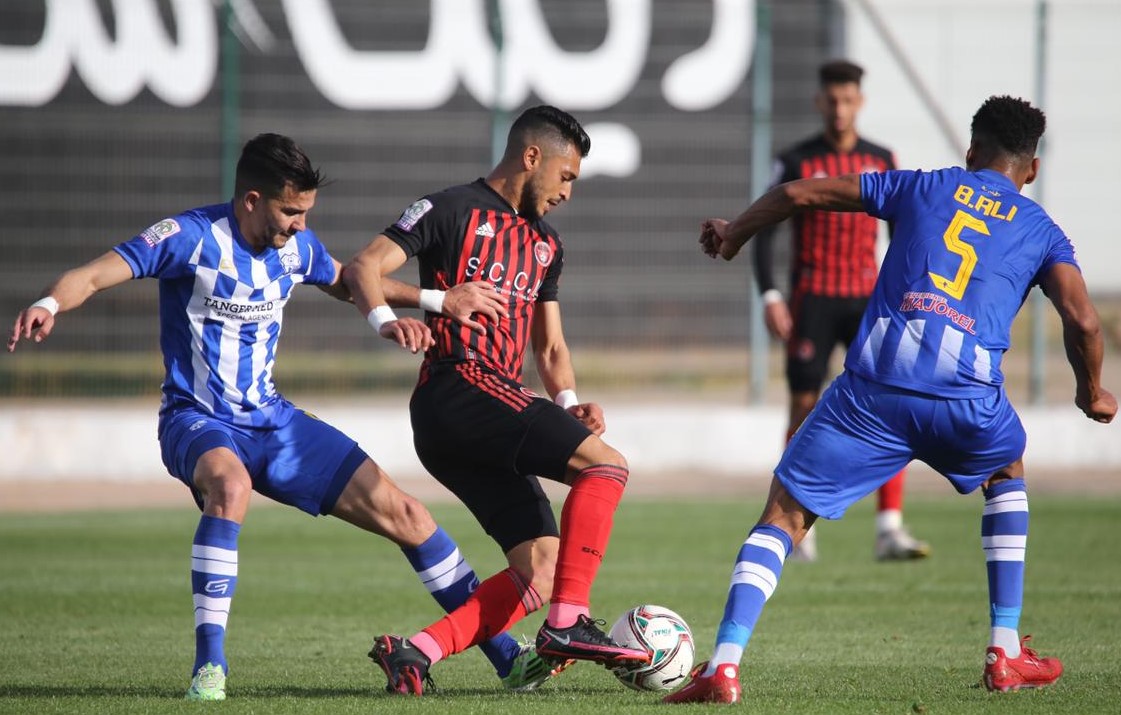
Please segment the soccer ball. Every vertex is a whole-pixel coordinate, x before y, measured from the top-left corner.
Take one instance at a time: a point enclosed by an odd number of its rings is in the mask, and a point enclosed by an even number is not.
[[[650,664],[617,667],[611,671],[625,685],[636,690],[656,691],[673,689],[687,678],[694,663],[694,641],[689,627],[683,618],[670,609],[655,605],[642,605],[629,610],[618,619],[610,630],[610,637],[618,643],[634,648],[643,648],[652,654]]]

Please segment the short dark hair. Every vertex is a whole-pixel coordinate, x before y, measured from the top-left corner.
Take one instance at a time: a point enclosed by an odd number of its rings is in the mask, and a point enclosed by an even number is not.
[[[818,71],[819,83],[822,87],[833,84],[853,83],[860,85],[864,72],[863,68],[852,62],[845,60],[834,60],[821,65]]]
[[[272,133],[262,133],[248,141],[244,146],[236,168],[235,195],[240,196],[251,190],[259,191],[265,196],[271,198],[279,196],[288,184],[296,191],[300,193],[317,189],[324,183],[324,177],[320,170],[314,168],[303,150],[289,137]]]
[[[508,134],[507,150],[520,145],[527,146],[534,142],[530,139],[549,134],[551,138],[572,144],[580,151],[581,157],[586,157],[590,151],[591,145],[590,138],[578,121],[570,114],[553,106],[547,105],[539,105],[525,110],[513,123]]]
[[[1006,95],[989,97],[972,117],[971,128],[973,139],[977,142],[1021,158],[1030,159],[1034,157],[1040,139],[1046,128],[1046,119],[1044,113],[1025,100]]]

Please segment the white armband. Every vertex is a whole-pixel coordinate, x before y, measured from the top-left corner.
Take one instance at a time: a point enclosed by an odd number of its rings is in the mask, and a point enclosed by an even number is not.
[[[579,401],[573,389],[564,389],[557,393],[553,401],[558,405],[567,410],[571,407],[578,405]]]
[[[782,293],[778,290],[772,288],[762,293],[761,297],[764,305],[770,305],[783,302],[784,300]]]
[[[397,317],[388,305],[380,305],[371,310],[367,317],[367,321],[376,332],[380,333],[380,328],[386,323],[397,320]]]
[[[51,316],[55,316],[59,309],[59,302],[53,297],[49,295],[38,300],[29,306],[29,308],[42,308],[48,311]]]
[[[444,300],[446,293],[445,291],[433,289],[421,289],[419,299],[419,307],[423,310],[439,315],[442,314]]]

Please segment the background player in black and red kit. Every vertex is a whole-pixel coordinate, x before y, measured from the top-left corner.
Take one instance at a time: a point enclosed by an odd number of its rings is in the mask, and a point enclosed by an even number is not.
[[[876,243],[879,221],[864,213],[808,211],[793,218],[794,241],[791,259],[790,306],[777,288],[773,270],[774,230],[759,234],[754,245],[755,276],[764,302],[764,319],[771,334],[787,344],[786,374],[790,393],[788,441],[817,403],[834,348],[839,345],[846,348],[854,337],[877,275]],[[880,172],[896,168],[892,152],[857,135],[855,119],[864,102],[860,86],[864,69],[846,60],[828,62],[819,68],[820,89],[815,102],[824,124],[822,132],[781,153],[775,162],[773,186],[796,179],[830,177],[871,171]],[[879,489],[875,554],[878,559],[904,559],[927,557],[930,546],[912,537],[901,521],[905,471]],[[817,556],[816,538],[813,531],[792,551],[791,558],[813,561]]]
[[[604,428],[602,409],[592,403],[580,404],[575,395],[575,377],[562,327],[557,288],[563,264],[563,248],[557,233],[542,216],[568,199],[591,141],[574,117],[551,106],[538,106],[525,111],[511,126],[504,157],[486,178],[420,198],[351,262],[344,274],[359,309],[379,332],[395,319],[388,303],[417,304],[423,307],[436,344],[428,350],[410,405],[416,450],[427,470],[462,500],[505,553],[510,567],[482,582],[466,604],[407,639],[391,635],[378,636],[369,656],[387,673],[390,691],[421,694],[431,664],[504,630],[551,599],[550,609],[536,639],[538,653],[561,667],[572,659],[594,660],[608,666],[649,660],[647,652],[620,646],[601,632],[589,615],[589,593],[608,543],[614,513],[629,475],[625,458],[599,438]],[[488,287],[473,315],[444,316],[443,291],[472,281]],[[418,257],[421,289],[412,295],[385,294],[396,289],[381,280],[412,256]],[[571,486],[563,507],[559,532],[548,500],[535,474]],[[522,358],[531,344],[543,385],[554,400],[539,397],[522,384]]]

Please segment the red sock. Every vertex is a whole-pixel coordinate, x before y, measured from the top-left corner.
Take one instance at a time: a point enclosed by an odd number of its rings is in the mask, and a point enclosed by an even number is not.
[[[561,515],[559,551],[555,571],[552,602],[588,607],[590,600],[590,591],[608,543],[613,523],[613,515],[622,495],[628,476],[628,469],[618,466],[602,464],[591,466],[581,471],[574,480],[563,506]],[[552,626],[564,627],[571,624],[551,623]]]
[[[906,470],[902,470],[878,489],[878,511],[893,510],[898,511],[902,511],[904,487]]]
[[[539,595],[526,580],[511,567],[483,581],[465,603],[440,620],[424,629],[439,645],[445,657],[463,651],[508,629],[528,614],[541,608],[543,604]]]

